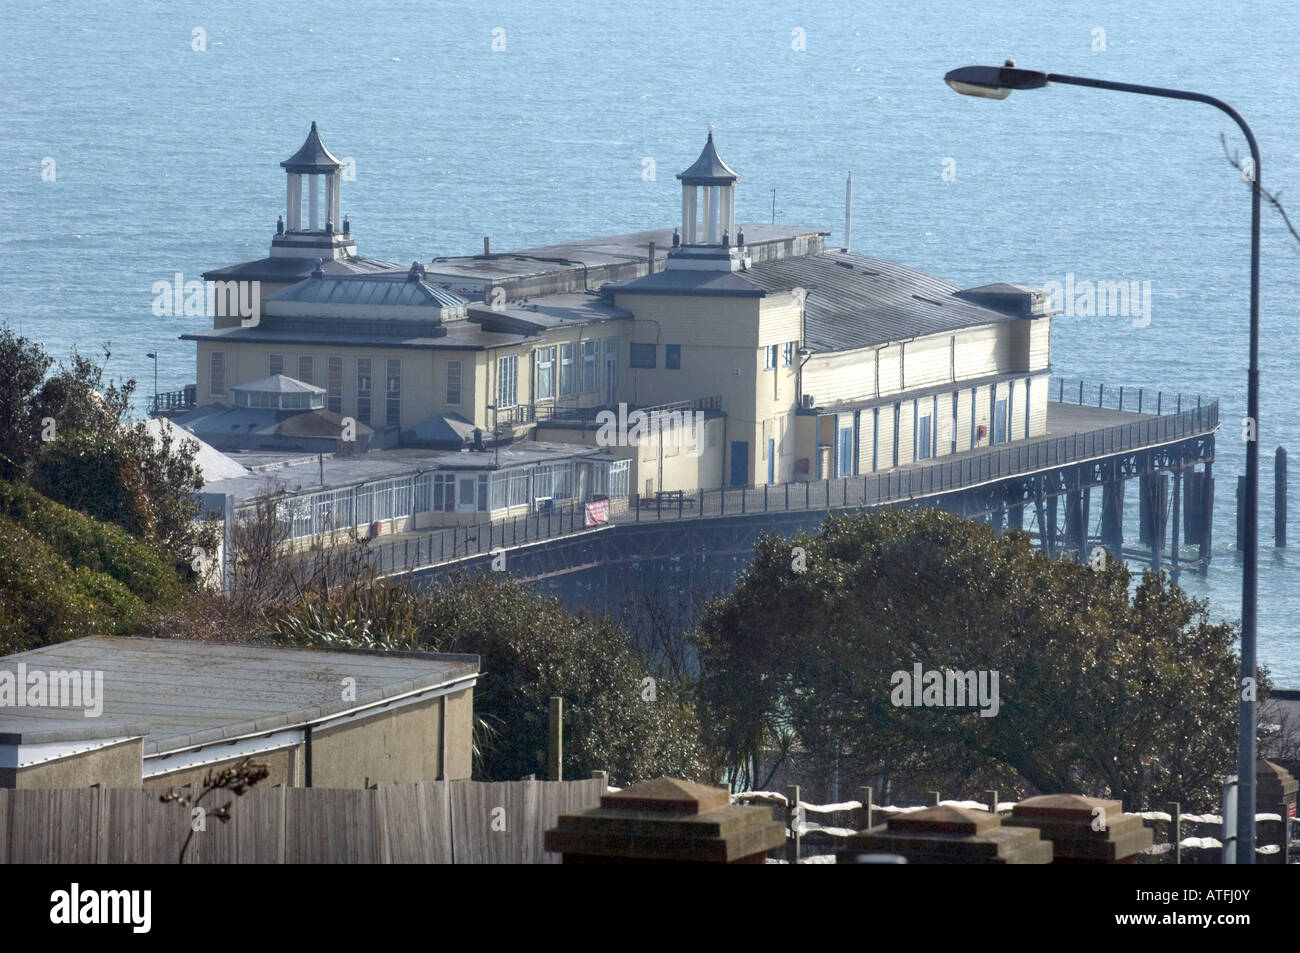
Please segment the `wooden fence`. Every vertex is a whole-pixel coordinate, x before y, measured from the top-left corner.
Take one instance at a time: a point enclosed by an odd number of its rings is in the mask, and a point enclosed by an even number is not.
[[[535,781],[501,782],[450,781],[387,785],[373,789],[255,788],[239,797],[217,791],[201,804],[209,810],[231,801],[231,821],[224,823],[208,814],[186,850],[185,863],[559,863],[560,856],[543,851],[544,832],[555,825],[559,815],[597,806],[607,787],[603,773],[589,780],[557,782]],[[191,808],[160,801],[160,789],[0,790],[0,863],[176,863],[191,826]]]

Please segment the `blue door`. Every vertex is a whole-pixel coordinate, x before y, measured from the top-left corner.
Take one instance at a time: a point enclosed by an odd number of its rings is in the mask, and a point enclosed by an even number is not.
[[[748,485],[748,442],[735,441],[731,442],[731,487],[744,487]]]
[[[996,400],[993,418],[993,444],[1006,442],[1007,438],[1007,399]]]
[[[852,474],[853,438],[853,431],[849,429],[841,429],[839,433],[838,476],[847,476]]]
[[[931,457],[932,437],[932,415],[926,414],[919,417],[918,436],[917,459],[927,459]]]
[[[768,468],[767,482],[771,484],[775,483],[775,448],[774,439],[769,439],[767,448]]]

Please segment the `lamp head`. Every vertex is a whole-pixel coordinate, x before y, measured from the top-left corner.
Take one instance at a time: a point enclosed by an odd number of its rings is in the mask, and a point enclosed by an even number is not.
[[[1013,60],[1006,60],[1003,67],[981,66],[962,67],[948,72],[943,79],[950,87],[961,94],[992,99],[1006,99],[1013,89],[1028,89],[1041,88],[1048,85],[1048,73],[1017,68]]]

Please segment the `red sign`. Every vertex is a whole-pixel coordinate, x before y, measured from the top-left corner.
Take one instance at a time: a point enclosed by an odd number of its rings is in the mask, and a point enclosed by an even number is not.
[[[584,523],[585,526],[607,523],[609,519],[609,500],[605,499],[586,503]]]

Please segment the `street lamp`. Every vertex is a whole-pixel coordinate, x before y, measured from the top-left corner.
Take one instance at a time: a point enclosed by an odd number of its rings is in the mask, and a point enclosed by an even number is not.
[[[155,413],[158,413],[158,397],[157,374],[157,356],[156,352],[148,352],[145,357],[152,359],[154,363],[154,389],[153,408]]]
[[[1239,113],[1219,99],[1195,92],[1107,81],[1017,68],[1011,59],[1001,67],[975,66],[954,69],[945,75],[945,83],[961,94],[993,99],[1004,99],[1014,90],[1043,88],[1052,83],[1090,87],[1208,104],[1229,115],[1242,131],[1250,148],[1253,166],[1250,170],[1252,197],[1249,352],[1246,465],[1245,523],[1243,563],[1241,658],[1241,682],[1238,687],[1239,703],[1237,840],[1237,864],[1255,863],[1256,721],[1255,682],[1257,657],[1256,634],[1257,609],[1259,382],[1259,292],[1261,163],[1259,149],[1252,130]]]

